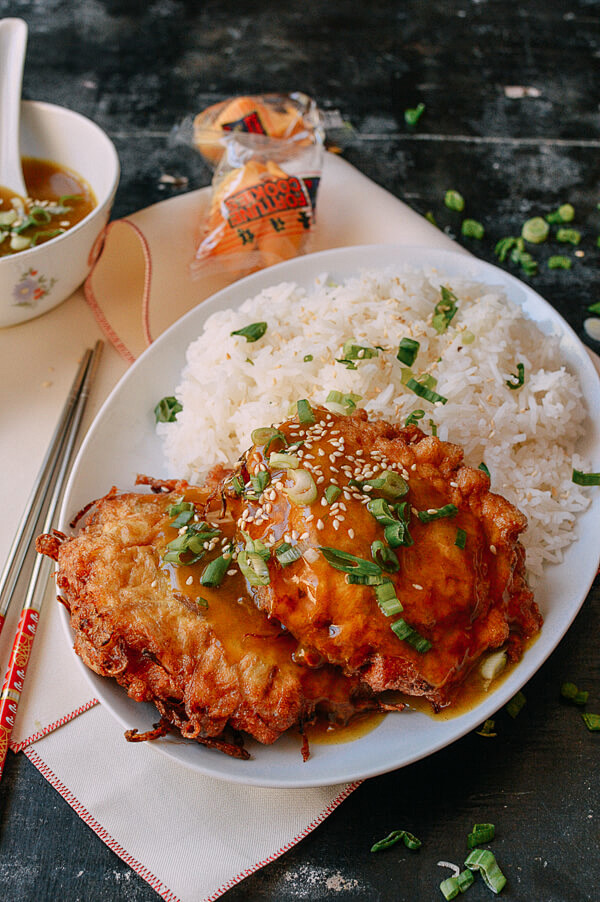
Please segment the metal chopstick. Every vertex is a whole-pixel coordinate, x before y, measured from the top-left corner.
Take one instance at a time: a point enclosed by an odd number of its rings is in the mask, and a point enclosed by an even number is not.
[[[40,554],[36,557],[29,582],[0,698],[0,779],[2,775],[9,743],[22,691],[43,601],[43,593],[38,593],[41,575],[50,562]],[[43,533],[51,531],[74,453],[78,432],[100,359],[103,343],[98,340],[91,354],[72,417],[69,421],[64,443],[61,443],[60,464],[44,521]]]

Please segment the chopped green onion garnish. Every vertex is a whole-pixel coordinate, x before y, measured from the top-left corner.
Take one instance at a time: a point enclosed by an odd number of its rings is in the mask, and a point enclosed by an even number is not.
[[[303,556],[297,545],[296,547],[286,542],[284,542],[275,549],[275,554],[281,566],[284,567],[294,562]]]
[[[240,569],[250,585],[256,587],[269,585],[270,581],[270,577],[267,564],[262,555],[257,552],[250,552],[243,550],[238,553],[237,561]]]
[[[405,109],[404,114],[404,118],[407,125],[411,126],[415,126],[419,120],[426,108],[424,102],[419,102],[415,108],[409,108]]]
[[[297,455],[283,452],[271,452],[269,456],[269,466],[273,468],[296,469],[300,466],[300,459]]]
[[[415,850],[421,846],[421,841],[412,834],[404,830],[395,830],[383,839],[375,843],[371,848],[371,852],[377,852],[388,848],[394,845],[401,840],[402,840],[407,848]]]
[[[500,262],[504,262],[509,252],[516,246],[518,239],[514,237],[508,236],[507,237],[500,239],[495,246],[494,254],[499,258]]]
[[[472,870],[478,870],[480,873],[487,887],[497,894],[503,889],[506,883],[506,878],[502,873],[496,861],[494,854],[488,850],[477,850],[472,851],[465,861],[465,866]]]
[[[467,844],[468,848],[472,849],[481,844],[489,842],[494,839],[495,833],[495,828],[494,824],[488,823],[482,824],[475,824],[471,833],[467,837]]]
[[[361,481],[354,480],[351,482],[363,491],[365,486],[369,486],[385,499],[393,501],[403,497],[407,494],[409,488],[406,482],[396,471],[387,470],[383,472],[383,476]]]
[[[468,219],[463,220],[461,227],[461,232],[464,237],[468,237],[480,240],[484,237],[485,231],[484,226],[476,220],[467,218]]]
[[[464,549],[466,545],[467,534],[465,530],[458,528],[457,531],[454,544],[461,549]]]
[[[328,395],[325,402],[325,407],[332,412],[338,413],[346,415],[352,412],[356,407],[357,402],[361,400],[361,396],[352,393],[344,394],[335,390],[331,390]]]
[[[303,361],[304,362],[312,362],[314,358],[312,354],[308,354],[304,356]]]
[[[239,475],[235,475],[231,481],[231,485],[236,494],[241,495],[244,493],[245,488],[244,483],[242,479]]]
[[[384,614],[388,617],[403,612],[403,607],[395,593],[395,589],[393,584],[389,579],[375,587],[375,592],[379,607]]]
[[[549,269],[570,269],[572,265],[572,261],[570,258],[563,255],[553,255],[548,259],[547,264]]]
[[[316,485],[310,472],[304,469],[289,469],[286,476],[292,481],[292,485],[284,488],[285,493],[293,504],[301,505],[311,505],[316,499],[318,494]]]
[[[534,217],[527,220],[523,225],[521,233],[523,239],[531,243],[538,244],[546,240],[549,233],[549,224],[541,217]]]
[[[391,624],[391,629],[395,632],[399,639],[407,641],[418,652],[422,654],[428,651],[431,647],[432,643],[421,635],[403,619],[401,618]]]
[[[585,712],[581,715],[588,730],[593,732],[596,731],[600,731],[600,714]]]
[[[251,431],[251,440],[254,445],[263,445],[279,433],[275,427],[270,426],[268,427],[260,427]],[[280,432],[279,435],[283,435]]]
[[[454,517],[458,512],[456,505],[450,503],[438,509],[430,509],[426,511],[419,511],[417,516],[421,522],[426,523],[439,519],[449,517]]]
[[[425,416],[425,412],[421,409],[417,409],[410,414],[407,418],[405,422],[405,427],[416,423]]]
[[[470,870],[464,870],[456,876],[449,877],[440,883],[440,889],[446,900],[452,900],[457,897],[459,893],[464,893],[472,884],[475,878]]]
[[[450,189],[445,192],[444,203],[449,209],[460,212],[464,209],[465,204],[463,196],[458,191]]]
[[[446,405],[448,399],[438,394],[417,381],[411,377],[406,384],[407,388],[420,397],[433,403],[439,402]]]
[[[524,379],[525,369],[523,363],[518,362],[517,367],[517,374],[511,374],[510,379],[505,381],[505,383],[509,389],[514,390],[520,387],[524,384]]]
[[[580,691],[574,683],[570,682],[566,682],[561,687],[561,695],[573,703],[573,704],[581,706],[587,703],[589,696],[589,692],[585,691]]]
[[[488,719],[482,726],[481,730],[477,731],[478,735],[486,737],[494,737],[498,734],[495,731],[495,721],[492,719]]]
[[[175,422],[177,413],[178,413],[183,409],[182,406],[174,396],[166,396],[160,400],[154,409],[155,419],[155,423],[164,422]]]
[[[336,362],[340,363],[345,365],[346,369],[354,370],[358,369],[356,363],[352,360],[348,358],[336,358]]]
[[[399,344],[398,351],[396,356],[399,361],[409,367],[413,364],[418,354],[420,347],[420,342],[408,337],[403,337]]]
[[[341,494],[341,490],[338,486],[331,484],[325,490],[325,497],[328,504],[332,504],[339,496]]]
[[[176,517],[170,524],[171,527],[175,529],[180,529],[183,527],[188,525],[194,517],[194,509],[192,504],[191,510],[190,508],[181,510]]]
[[[489,479],[490,475],[490,472],[488,468],[484,462],[480,462],[478,469],[482,470],[488,477]]]
[[[261,470],[256,475],[250,476],[250,481],[252,488],[257,495],[261,494],[270,482],[270,475],[267,471]]]
[[[375,348],[354,344],[352,340],[348,340],[344,344],[342,351],[344,359],[352,361],[356,360],[373,358],[379,356],[379,351]]]
[[[458,299],[453,292],[444,286],[440,286],[441,298],[434,308],[434,315],[432,320],[432,324],[436,331],[441,334],[446,331],[448,327],[458,310],[456,303]]]
[[[374,540],[371,545],[371,553],[374,561],[383,569],[388,572],[396,572],[399,568],[399,562],[397,556],[385,543],[380,540]]]
[[[377,574],[346,573],[345,579],[347,584],[352,585],[360,585],[377,586],[384,582],[384,578],[381,572]]]
[[[575,229],[557,229],[556,238],[559,242],[572,244],[573,245],[579,245],[581,238],[581,233]]]
[[[245,338],[247,342],[252,343],[260,339],[265,333],[267,329],[267,322],[257,322],[249,325],[238,330],[233,331],[229,334],[232,336],[240,336]]]
[[[376,563],[363,559],[344,551],[325,546],[319,546],[319,549],[329,564],[336,569],[346,573],[368,576],[377,576],[381,577],[382,573],[381,569]]]
[[[201,596],[197,596],[195,600],[199,607],[203,608],[204,609],[208,609],[209,605],[207,600]]]
[[[72,202],[72,201],[79,202],[84,200],[83,195],[64,195],[60,196],[59,201],[59,206],[64,206],[67,201]]]
[[[212,588],[219,587],[231,563],[231,555],[224,556],[222,555],[210,561],[204,570],[200,578],[201,585]]]
[[[572,482],[580,486],[600,485],[600,473],[587,473],[573,468],[572,478]]]
[[[431,224],[436,227],[438,227],[436,222],[435,217],[432,211],[427,211],[424,218]]]
[[[208,543],[220,534],[220,529],[210,527],[204,522],[187,526],[186,531],[167,544],[163,558],[165,562],[181,565],[191,565],[200,560],[206,552]]]
[[[575,214],[574,208],[570,203],[566,203],[559,206],[557,210],[546,215],[546,221],[552,224],[571,222],[574,218]]]
[[[429,421],[429,425],[431,429],[431,433],[433,437],[437,436],[437,424],[430,417]]]
[[[167,512],[168,516],[173,517],[185,511],[194,511],[195,509],[193,503],[188,501],[184,501],[181,497],[179,501],[171,505],[167,508]]]
[[[586,309],[591,312],[600,315],[600,302],[597,302],[592,305],[591,305]]]
[[[516,718],[526,703],[526,699],[524,693],[520,691],[506,704],[506,711],[512,718]]]
[[[315,417],[311,406],[305,398],[301,400],[297,401],[297,409],[299,422],[305,424],[311,424],[315,422]]]

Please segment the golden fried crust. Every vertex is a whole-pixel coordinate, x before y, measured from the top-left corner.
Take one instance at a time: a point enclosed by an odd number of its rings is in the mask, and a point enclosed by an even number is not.
[[[464,465],[460,447],[425,434],[415,426],[400,428],[381,421],[369,421],[363,410],[345,418],[318,408],[314,425],[300,426],[296,417],[278,428],[290,442],[304,442],[296,453],[317,484],[318,496],[310,506],[291,503],[286,493],[293,477],[290,470],[270,467],[271,481],[257,502],[228,493],[228,501],[241,529],[265,543],[297,542],[304,552],[302,559],[284,568],[271,556],[269,585],[253,589],[256,605],[282,622],[297,639],[302,653],[319,656],[366,681],[375,691],[397,689],[413,695],[424,695],[437,706],[445,705],[478,658],[489,649],[507,645],[513,658],[518,657],[524,641],[539,629],[542,621],[524,577],[524,552],[518,540],[527,519],[505,499],[490,492],[488,475]],[[318,549],[326,545],[372,562],[372,542],[384,539],[384,529],[365,505],[377,493],[348,485],[351,478],[361,483],[390,469],[403,475],[408,484],[409,530],[414,544],[394,548],[399,564],[397,572],[383,574],[392,581],[403,610],[400,616],[432,646],[422,654],[390,629],[397,616],[388,617],[380,610],[373,586],[349,585],[345,573],[333,568]],[[272,443],[266,455],[264,446],[251,448],[240,473],[246,479],[269,462],[270,452],[282,446]],[[417,513],[438,510],[450,504],[457,508],[456,515],[421,523]],[[344,490],[331,505],[323,498],[326,487],[333,484]],[[456,542],[459,529],[467,535],[464,550]]]
[[[209,590],[198,583],[206,562],[182,568],[163,564],[161,556],[166,544],[177,535],[167,509],[182,496],[177,492],[117,495],[114,490],[98,502],[86,526],[73,539],[40,537],[38,549],[58,558],[57,585],[70,612],[77,653],[97,674],[114,677],[134,700],[154,702],[162,715],[187,737],[201,740],[220,736],[226,727],[245,731],[263,743],[270,743],[294,724],[312,719],[318,706],[344,721],[359,707],[377,706],[368,692],[329,666],[316,671],[296,664],[290,659],[296,644],[245,598],[241,578],[226,577],[233,583],[233,592],[219,589]],[[206,491],[184,490],[200,512],[214,487],[210,482]],[[208,609],[199,605],[197,597],[208,596]],[[166,485],[182,491],[184,483]],[[150,480],[156,493],[162,486]]]

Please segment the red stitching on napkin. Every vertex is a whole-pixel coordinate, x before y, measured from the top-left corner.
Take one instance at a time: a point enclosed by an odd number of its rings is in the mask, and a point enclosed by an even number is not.
[[[328,817],[363,781],[356,781],[348,786],[303,830],[276,852],[241,872],[235,877],[225,883],[214,893],[203,901],[205,902],[213,902],[225,892],[250,875],[266,865],[274,861],[308,835]]]
[[[14,753],[18,753],[34,742],[42,738],[98,704],[100,700],[93,698],[83,705],[45,727],[40,731],[31,735],[25,739],[18,743],[10,741],[9,747]]]
[[[151,335],[149,319],[150,295],[152,272],[152,261],[150,248],[146,238],[143,233],[135,223],[126,219],[121,219],[110,222],[98,238],[91,251],[92,268],[84,284],[84,292],[86,300],[104,334],[129,365],[135,362],[135,357],[112,327],[103,311],[94,291],[92,281],[95,270],[102,256],[108,236],[114,225],[119,223],[129,226],[139,239],[144,257],[144,283],[142,297],[142,327],[147,344],[151,344],[153,340]]]
[[[127,864],[147,882],[158,893],[168,902],[181,902],[181,900],[156,877],[134,858],[113,838],[78,800],[45,763],[41,757],[32,749],[26,749],[24,753],[40,772],[84,821],[102,840],[110,848]]]

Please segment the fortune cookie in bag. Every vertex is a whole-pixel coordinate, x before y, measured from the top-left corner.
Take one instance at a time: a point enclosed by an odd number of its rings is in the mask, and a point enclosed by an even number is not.
[[[242,275],[291,258],[304,251],[315,220],[315,201],[322,168],[323,136],[317,109],[313,101],[303,95],[265,95],[264,98],[240,98],[212,107],[195,119],[193,140],[205,157],[217,164],[213,179],[210,209],[202,239],[191,270],[199,276],[202,272],[220,270]]]

